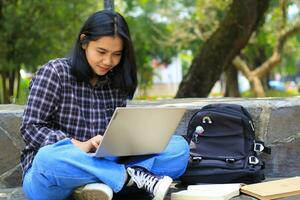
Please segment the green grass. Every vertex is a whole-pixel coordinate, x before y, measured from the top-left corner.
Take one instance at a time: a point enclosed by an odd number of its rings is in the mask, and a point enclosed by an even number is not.
[[[298,92],[294,91],[283,91],[273,90],[270,90],[266,91],[266,97],[289,97],[296,96],[300,95]],[[175,97],[173,96],[137,96],[139,97],[135,97],[134,100],[152,100],[167,99],[171,99]],[[248,91],[241,93],[241,97],[250,98],[255,98],[252,91],[248,90]],[[216,94],[211,94],[210,93],[211,97],[221,97],[224,95],[220,93]]]
[[[22,79],[20,85],[20,91],[19,98],[16,98],[15,101],[16,104],[22,105],[26,104],[27,99],[29,90],[29,86],[30,80],[28,79]],[[283,91],[273,90],[269,90],[267,91],[266,92],[266,96],[269,97],[287,97],[296,96],[300,95],[298,92],[294,91]],[[161,95],[163,96],[139,96],[134,98],[134,100],[150,100],[167,99],[171,99],[175,97],[171,96]],[[241,97],[251,98],[255,98],[251,90],[241,93]],[[0,94],[0,98],[2,98],[2,94]],[[2,89],[1,84],[1,80],[0,82],[0,86]],[[222,96],[221,93],[220,96]]]
[[[298,96],[299,94],[298,92],[294,91],[283,91],[273,90],[270,90],[266,91],[266,97],[285,97]],[[243,97],[255,97],[252,92],[253,91],[247,91],[243,93],[240,95]]]
[[[160,96],[142,96],[134,97],[134,100],[152,100],[167,99],[172,99],[175,97],[173,96],[162,95]]]

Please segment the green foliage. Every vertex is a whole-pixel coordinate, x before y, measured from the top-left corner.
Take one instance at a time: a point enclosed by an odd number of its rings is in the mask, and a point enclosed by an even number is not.
[[[170,37],[170,32],[171,30],[168,23],[161,21],[159,17],[155,17],[154,13],[159,13],[160,9],[165,9],[162,7],[166,6],[168,1],[158,1],[160,0],[153,1],[142,0],[138,1],[127,1],[126,7],[115,9],[123,9],[124,14],[129,25],[131,33],[135,48],[137,65],[138,69],[139,87],[145,92],[152,85],[153,69],[151,65],[151,62],[154,58],[159,60],[163,63],[169,63],[172,57],[177,55],[176,49],[171,48],[167,47],[162,44],[162,38],[166,37]]]
[[[224,16],[224,10],[232,0],[220,1],[210,1],[206,0],[201,2],[196,0],[153,0],[119,1],[116,2],[116,10],[124,14],[129,24],[135,47],[139,76],[139,85],[141,89],[146,90],[151,87],[153,72],[151,62],[153,58],[157,59],[164,63],[168,64],[173,57],[183,54],[188,51],[193,54],[198,53],[205,40],[216,28],[219,22]],[[187,72],[191,59],[183,59],[183,75]]]
[[[180,59],[182,60],[182,64],[183,76],[187,74],[189,67],[189,66],[192,61],[192,56],[190,52],[188,51],[184,51],[186,52],[181,52],[179,55]]]
[[[0,21],[3,31],[0,32],[1,39],[2,38],[0,46],[6,46],[6,48],[1,48],[0,61],[1,59],[0,69],[5,69],[8,62],[10,62],[18,68],[22,63],[28,70],[35,71],[36,67],[46,62],[51,58],[66,56],[70,51],[75,40],[77,32],[78,32],[81,24],[91,12],[95,11],[96,1],[83,2],[79,0],[68,1],[66,0],[44,0],[40,1],[36,0],[18,0],[16,1],[4,1],[2,11],[3,17]]]
[[[21,105],[24,105],[26,103],[28,95],[29,95],[29,86],[30,80],[28,79],[21,79],[20,84],[20,90],[19,97],[15,99],[14,103]]]
[[[279,32],[284,24],[288,27],[292,26],[295,21],[299,20],[299,17],[291,18],[284,22],[282,16],[283,15],[282,11],[279,5],[279,1],[272,1],[268,12],[265,18],[265,22],[264,23],[253,36],[247,46],[243,49],[243,53],[247,59],[250,66],[258,66],[264,61],[272,55],[274,46],[276,45],[277,39]],[[277,72],[281,73],[282,76],[295,75],[298,71],[298,66],[300,50],[299,45],[300,39],[299,35],[297,35],[288,39],[284,47],[282,59],[282,62],[276,66],[272,73]],[[294,5],[293,1],[288,1],[289,5]],[[300,9],[299,5],[298,8]]]
[[[16,76],[22,66],[27,70],[34,72],[41,65],[51,59],[58,57],[66,57],[70,52],[79,30],[82,23],[92,12],[96,11],[103,6],[101,2],[94,0],[87,1],[75,0],[71,1],[65,0],[7,0],[0,3],[0,63],[0,76],[5,77],[5,72],[14,72]],[[16,77],[12,76],[8,78],[14,82],[17,82]],[[18,84],[10,85],[10,89]],[[1,91],[7,92],[7,90],[1,88]]]
[[[169,63],[172,57],[180,55],[183,65],[183,74],[187,74],[192,58],[201,51],[202,46],[224,18],[232,0],[175,0],[124,0],[115,0],[115,10],[121,13],[128,22],[135,48],[138,70],[139,88],[146,91],[152,84],[153,69],[151,63],[153,57],[163,63]],[[91,13],[103,8],[103,1],[93,0],[86,1],[76,0],[6,0],[0,2],[0,39],[0,71],[20,70],[20,65],[30,71],[34,72],[38,66],[53,58],[66,56],[70,52],[82,23]],[[283,25],[281,9],[277,0],[271,0],[270,8],[266,16],[265,21],[251,39],[243,53],[250,66],[256,66],[271,55],[276,41],[276,32]],[[298,66],[300,51],[299,45],[300,41],[299,35],[288,40],[285,46],[282,63],[274,70],[285,75],[295,74],[298,70]],[[288,25],[297,19],[297,16],[287,21]],[[27,87],[23,80],[20,87]],[[16,102],[22,102],[22,94]],[[289,5],[293,5],[293,1],[289,1]]]

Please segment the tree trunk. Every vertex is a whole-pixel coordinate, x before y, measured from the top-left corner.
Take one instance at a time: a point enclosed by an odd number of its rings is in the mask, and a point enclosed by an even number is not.
[[[10,103],[9,98],[8,91],[8,87],[7,82],[8,84],[8,77],[7,79],[8,75],[7,72],[1,72],[2,81],[3,95],[3,103],[5,104]]]
[[[262,81],[261,79],[269,74],[269,73],[275,66],[281,62],[283,48],[287,40],[291,37],[299,33],[300,33],[300,22],[299,20],[297,24],[296,22],[293,26],[285,28],[277,33],[278,37],[276,43],[276,44],[273,49],[273,54],[261,64],[253,70],[251,72],[249,65],[238,56],[233,60],[233,65],[244,74],[251,84],[251,87],[256,97],[264,97],[265,95],[264,89],[263,86]]]
[[[232,66],[233,67],[229,67],[225,72],[226,72],[226,84],[225,97],[240,97],[240,94],[238,86],[238,72],[236,68]]]
[[[20,96],[20,86],[21,82],[20,69],[18,69],[17,72],[17,84],[16,88],[17,86],[16,96],[17,100]]]
[[[256,97],[264,97],[266,96],[265,93],[263,86],[260,79],[256,76],[255,75],[250,83],[252,84],[252,88],[253,92]]]
[[[262,77],[261,80],[262,86],[264,90],[265,91],[269,90],[268,89],[269,76],[270,72],[269,72],[265,75],[267,76]]]
[[[3,98],[2,102],[0,101],[2,103],[6,104],[13,103],[12,99],[14,96],[14,92],[16,81],[16,76],[18,72],[18,70],[14,70],[12,71],[2,71],[0,74],[0,75],[2,79],[2,94]]]
[[[13,71],[8,72],[9,76],[8,80],[9,78],[8,94],[11,99],[14,95],[14,87],[15,89],[14,85],[15,81],[15,76],[16,70],[11,70]]]
[[[269,0],[234,0],[225,18],[221,23],[219,27],[205,43],[202,48],[200,54],[193,59],[191,66],[188,72],[181,82],[175,98],[192,97],[206,97],[209,93],[214,84],[219,78],[222,72],[229,66],[232,61],[246,45],[251,35],[256,29],[264,14],[268,7]]]

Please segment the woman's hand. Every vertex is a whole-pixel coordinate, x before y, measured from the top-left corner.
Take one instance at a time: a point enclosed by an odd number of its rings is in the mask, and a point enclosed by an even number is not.
[[[95,152],[95,151],[99,146],[102,140],[103,136],[99,135],[96,136],[84,142],[78,141],[80,140],[73,139],[71,140],[73,144],[79,148],[83,151],[87,153],[91,152]]]

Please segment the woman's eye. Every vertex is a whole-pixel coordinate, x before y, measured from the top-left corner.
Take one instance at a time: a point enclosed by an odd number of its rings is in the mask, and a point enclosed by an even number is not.
[[[106,53],[102,51],[98,51],[99,54],[104,54]]]

